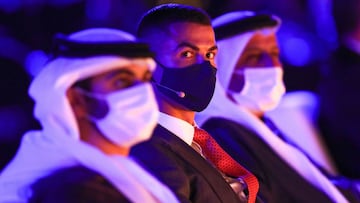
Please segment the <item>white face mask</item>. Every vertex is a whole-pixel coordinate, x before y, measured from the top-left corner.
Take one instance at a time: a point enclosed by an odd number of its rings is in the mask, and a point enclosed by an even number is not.
[[[105,95],[96,94],[87,92],[84,94],[98,99],[106,101],[109,107],[109,111],[105,117],[100,119],[92,117],[89,119],[95,122],[98,128],[103,134],[108,139],[118,146],[130,147],[138,143],[149,139],[157,123],[159,114],[158,108],[151,84],[141,84],[129,88]]]
[[[269,67],[265,68],[244,68],[244,80],[245,80],[243,89],[239,92],[229,91],[234,99],[238,105],[243,106],[253,112],[258,112],[262,113],[274,109],[279,103],[281,98],[285,92],[285,87],[283,81],[283,69],[279,67]]]

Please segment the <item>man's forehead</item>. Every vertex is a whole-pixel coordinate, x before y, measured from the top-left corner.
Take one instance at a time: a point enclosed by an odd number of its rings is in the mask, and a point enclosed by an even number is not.
[[[129,73],[135,73],[141,72],[139,73],[146,72],[150,71],[149,67],[144,64],[140,64],[130,63],[131,64],[126,64],[128,65],[114,67],[114,68],[108,71],[102,73],[102,75],[107,75],[110,77],[114,76],[118,74]]]
[[[207,25],[193,22],[172,22],[174,23],[170,23],[165,29],[166,29],[166,33],[173,36],[184,35],[184,33],[195,30],[201,30],[205,31],[205,34],[215,34],[211,25]],[[194,32],[192,32],[192,34],[197,34]]]
[[[177,42],[177,44],[187,44],[195,46],[198,45],[208,45],[213,46],[216,44],[215,39],[214,31],[210,25],[204,25],[196,23],[184,22],[180,22],[176,23],[173,23],[169,26],[166,34],[168,35],[167,37],[169,40],[173,40]]]
[[[90,78],[91,83],[95,85],[96,84],[111,84],[113,80],[114,81],[120,79],[126,79],[124,78],[133,79],[140,79],[144,77],[146,75],[151,74],[150,70],[146,69],[141,69],[143,70],[137,69],[133,69],[125,67],[121,67],[123,68],[119,68],[107,71],[102,73],[88,78],[89,80]]]
[[[261,32],[256,32],[258,33],[255,33],[248,43],[247,45],[247,49],[250,49],[254,47],[268,46],[272,46],[276,47],[278,46],[276,34],[274,33],[267,33],[265,34]]]

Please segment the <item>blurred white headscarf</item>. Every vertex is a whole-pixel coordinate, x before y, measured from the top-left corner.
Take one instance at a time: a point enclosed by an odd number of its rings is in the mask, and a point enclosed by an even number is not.
[[[140,58],[134,59],[118,56],[96,56],[85,58],[69,58],[61,57],[49,62],[34,80],[30,86],[29,93],[35,101],[35,117],[41,122],[45,135],[49,130],[51,134],[58,133],[63,135],[65,134],[75,139],[79,139],[79,131],[70,105],[66,96],[66,92],[74,83],[78,81],[100,73],[134,64],[143,64],[148,66],[151,72],[155,67],[155,62],[150,58]],[[90,31],[88,30],[76,33],[70,36],[69,39],[86,42],[91,42],[102,41],[107,42],[123,40],[124,41],[135,41],[134,37],[127,33],[119,31],[114,32],[107,29],[95,29]]]
[[[134,202],[178,202],[170,190],[138,165],[129,157],[107,155],[98,149],[80,140],[79,131],[75,117],[65,92],[77,81],[96,75],[100,73],[134,64],[142,64],[147,66],[151,72],[155,69],[155,63],[151,57],[135,58],[128,58],[116,55],[97,55],[84,58],[75,58],[59,57],[49,62],[35,78],[30,87],[29,93],[35,101],[35,117],[40,121],[43,128],[41,131],[35,131],[25,134],[18,152],[15,158],[2,172],[0,178],[0,202],[26,202],[31,193],[29,186],[38,179],[46,176],[59,169],[78,165],[82,165],[102,175],[129,199]],[[78,32],[70,35],[69,39],[79,42],[135,42],[134,36],[119,30],[102,28],[95,28]]]
[[[248,42],[252,37],[255,30],[250,30],[240,35],[236,35],[217,41],[217,44],[219,51],[216,57],[216,62],[218,69],[217,71],[219,82],[226,90],[230,82],[231,76],[235,68],[238,59],[241,55]],[[214,19],[212,23],[214,27],[220,26],[227,23],[232,21],[235,19],[239,19],[251,16],[255,14],[250,11],[243,11],[241,12],[231,12]],[[229,53],[230,49],[232,51]]]
[[[257,15],[251,11],[235,11],[220,16],[214,19],[212,23],[217,37],[217,45],[219,50],[215,59],[217,66],[217,79],[214,95],[210,103],[206,109],[196,115],[196,120],[200,125],[208,119],[208,118],[222,114],[236,121],[239,117],[237,111],[247,111],[246,109],[236,104],[229,99],[226,94],[226,91],[228,87],[237,62],[247,44],[257,31],[265,29],[277,30],[281,20],[274,16],[272,17],[277,20],[277,25],[272,27],[266,26],[262,27],[260,26],[256,26],[251,29],[246,30],[240,33],[234,33],[219,40],[218,38],[219,34],[217,28],[227,24],[245,19]],[[237,28],[233,28],[235,31]]]

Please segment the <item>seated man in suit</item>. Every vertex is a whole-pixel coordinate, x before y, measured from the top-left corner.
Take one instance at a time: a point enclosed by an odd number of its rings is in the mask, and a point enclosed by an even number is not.
[[[194,142],[197,130],[194,120],[195,112],[202,111],[208,104],[212,97],[215,85],[216,71],[214,60],[217,50],[214,33],[210,19],[204,11],[193,7],[175,4],[165,4],[154,8],[147,12],[140,21],[137,34],[140,40],[146,42],[155,53],[155,59],[158,65],[153,77],[153,84],[160,110],[159,124],[156,128],[151,139],[132,148],[131,153],[145,167],[172,189],[181,202],[247,202],[247,197],[243,189],[246,185],[236,177],[223,176],[215,167],[202,157],[198,144]],[[251,194],[256,197],[257,189],[253,190],[251,186]],[[237,194],[232,191],[232,186]]]
[[[266,202],[348,202],[333,184],[307,158],[301,151],[280,139],[276,133],[266,125],[263,119],[263,113],[276,107],[285,91],[282,78],[283,71],[279,57],[279,50],[277,42],[276,32],[280,23],[278,18],[272,15],[258,14],[251,12],[242,11],[228,13],[213,20],[213,24],[219,48],[219,53],[216,60],[218,67],[218,82],[216,86],[214,96],[207,109],[196,116],[196,121],[215,138],[218,143],[236,160],[255,174],[260,183],[259,196]]]
[[[93,202],[97,203],[114,202],[179,202],[169,189],[146,171],[128,156],[130,147],[149,138],[157,122],[158,114],[156,100],[149,82],[152,72],[155,68],[155,63],[146,44],[136,42],[133,36],[120,30],[100,28],[80,31],[73,34],[66,38],[58,38],[58,49],[53,59],[49,61],[32,82],[29,91],[30,95],[35,101],[35,116],[41,123],[43,129],[38,131],[32,131],[25,134],[18,152],[16,156],[2,172],[0,178],[0,202]]]

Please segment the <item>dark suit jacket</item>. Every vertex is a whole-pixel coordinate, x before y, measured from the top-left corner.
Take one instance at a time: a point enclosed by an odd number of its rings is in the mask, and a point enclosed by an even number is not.
[[[292,203],[299,202],[303,203],[312,202],[320,202],[322,203],[333,202],[323,191],[319,190],[307,181],[294,170],[284,161],[278,157],[276,153],[263,141],[253,132],[241,125],[233,121],[220,118],[211,118],[203,124],[202,128],[209,132],[214,138],[233,158],[250,171],[259,179],[260,186],[258,195],[266,202],[271,203]]]
[[[133,147],[130,154],[145,168],[171,189],[181,202],[206,203],[217,203],[222,202],[226,203],[239,202],[238,198],[231,188],[218,171],[214,168],[194,150],[183,141],[163,127],[159,125],[155,129],[152,138],[148,141],[139,144]]]
[[[115,188],[105,178],[93,171],[82,166],[77,166],[73,167],[60,169],[52,174],[37,181],[31,186],[33,194],[28,203],[89,203],[87,202],[96,203],[109,203],[113,202],[126,203],[130,202],[124,195]]]

